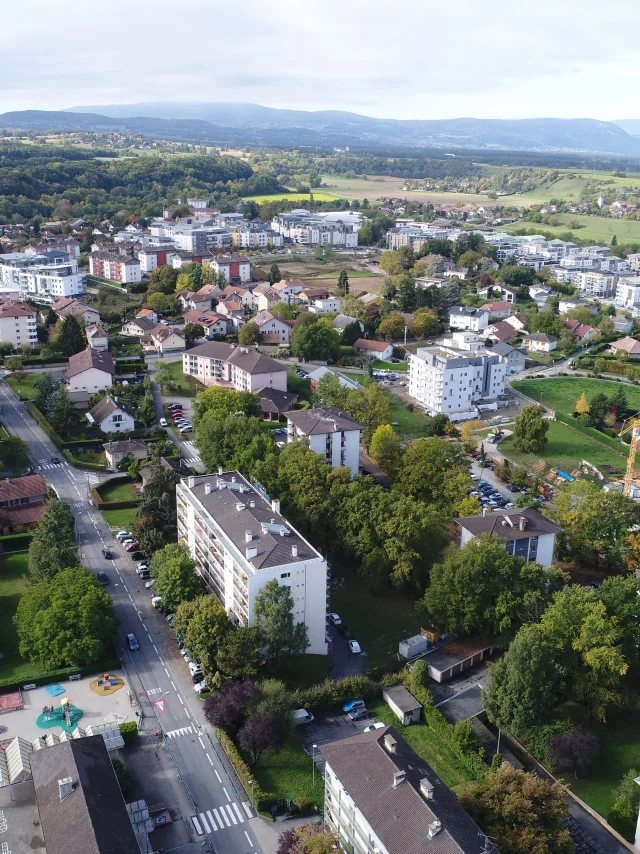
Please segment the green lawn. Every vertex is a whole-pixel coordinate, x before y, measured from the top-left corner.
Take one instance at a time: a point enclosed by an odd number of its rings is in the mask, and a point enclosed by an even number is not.
[[[179,397],[181,393],[184,395],[192,396],[198,392],[204,390],[205,386],[193,377],[184,375],[183,370],[183,363],[181,359],[180,361],[166,363],[166,367],[169,369],[172,379],[175,384],[175,392]]]
[[[6,380],[8,384],[15,393],[19,395],[21,399],[34,400],[37,396],[37,390],[34,383],[45,375],[43,373],[35,372],[29,372],[24,380],[19,382],[13,375],[8,376]]]
[[[548,441],[543,453],[539,455],[550,467],[557,468],[570,472],[583,459],[598,467],[605,465],[610,465],[622,469],[626,468],[627,458],[621,453],[619,454],[604,444],[589,436],[583,434],[560,422],[549,422]],[[512,461],[525,467],[529,466],[531,459],[531,455],[514,449],[512,437],[508,437],[497,445],[499,451]],[[491,453],[488,447],[486,452]]]
[[[102,511],[103,518],[110,527],[119,530],[130,530],[136,514],[137,508],[124,508],[126,509],[108,510]]]
[[[390,370],[394,372],[409,372],[409,364],[406,362],[394,363],[385,361],[373,360],[372,366],[374,370]]]
[[[357,270],[353,270],[347,269],[348,279],[369,278],[376,275],[376,272]],[[305,276],[305,279],[333,279],[338,280],[340,269],[332,272],[324,272],[314,275]]]
[[[0,613],[3,617],[0,621],[0,649],[5,655],[0,661],[0,682],[7,684],[14,682],[28,683],[41,674],[41,669],[22,658],[18,651],[18,641],[13,620],[20,599],[28,584],[28,553],[4,554],[1,559],[0,584]]]
[[[405,728],[385,701],[381,699],[367,703],[367,708],[372,712],[373,720],[380,721],[393,726],[397,729],[419,756],[423,757],[441,778],[445,784],[451,788],[468,782],[474,779],[473,775],[461,764],[458,758],[448,745],[429,727],[424,723],[413,723]]]
[[[311,390],[309,380],[303,378],[297,375],[294,369],[287,371],[287,384],[288,390],[298,395],[298,403],[305,401],[310,402],[311,398]]]
[[[391,409],[392,421],[399,423],[395,428],[396,432],[402,435],[420,435],[424,428],[425,421],[423,416],[415,410],[411,412],[407,405],[397,398],[392,395]]]
[[[387,590],[377,593],[370,590],[354,575],[348,578],[346,587],[335,589],[331,595],[331,610],[337,612],[353,633],[354,637],[366,648],[370,666],[374,667],[388,662],[391,655],[397,652],[399,641],[418,633],[420,625],[413,608],[413,602],[408,598],[395,591]]]
[[[511,384],[515,389],[537,401],[541,401],[545,405],[556,409],[561,412],[569,415],[573,415],[575,402],[579,399],[584,392],[589,400],[597,394],[602,393],[612,398],[621,385],[613,381],[580,377],[575,377],[556,377],[545,379],[520,380]],[[624,389],[630,409],[634,411],[640,410],[640,387],[624,384]]]
[[[312,760],[310,756],[306,754],[296,737],[293,735],[288,738],[284,750],[274,756],[262,757],[253,770],[259,785],[263,791],[273,793],[276,797],[285,798],[291,798],[295,803],[303,799],[310,799],[316,803],[322,808],[324,803],[324,782],[320,773],[316,769],[315,778],[315,786],[313,785]]]
[[[543,223],[538,224],[526,222],[520,222],[505,226],[503,230],[507,232],[516,231],[524,226],[549,231],[565,231],[572,230],[575,237],[585,240],[609,244],[614,234],[620,244],[629,241],[640,241],[640,222],[629,220],[572,214],[558,214],[553,218],[560,224],[554,225]],[[585,227],[573,230],[569,225],[569,221],[576,221]],[[553,184],[552,188],[555,197],[555,189]],[[518,204],[522,197],[517,197]],[[508,203],[508,196],[504,203]]]
[[[270,668],[273,676],[286,682],[290,690],[302,689],[310,687],[324,681],[332,665],[329,655],[305,654],[290,657],[282,667],[278,669]]]
[[[135,500],[137,497],[133,487],[133,483],[130,479],[125,481],[121,480],[116,480],[108,481],[98,488],[98,492],[105,502]]]

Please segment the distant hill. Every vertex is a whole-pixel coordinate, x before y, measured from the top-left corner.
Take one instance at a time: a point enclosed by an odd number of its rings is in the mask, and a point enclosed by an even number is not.
[[[614,124],[621,128],[626,132],[634,137],[640,136],[640,119],[636,120],[630,119],[625,120],[616,120]]]
[[[446,120],[401,120],[379,119],[341,111],[306,111],[273,109],[254,104],[157,102],[128,105],[113,105],[71,108],[64,111],[20,111],[0,115],[0,128],[80,130],[107,130],[144,133],[148,137],[215,144],[375,146],[399,145],[417,148],[480,149],[499,151],[549,151],[609,153],[624,155],[640,155],[640,142],[616,124],[589,119],[558,119],[488,120],[469,118]]]

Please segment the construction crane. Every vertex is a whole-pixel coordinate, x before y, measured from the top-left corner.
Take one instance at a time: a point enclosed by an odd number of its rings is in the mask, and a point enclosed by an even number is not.
[[[625,420],[619,433],[620,438],[631,431],[631,439],[630,448],[627,466],[625,474],[623,494],[628,497],[631,495],[635,465],[635,460],[638,441],[640,438],[640,413],[636,413],[635,415]]]

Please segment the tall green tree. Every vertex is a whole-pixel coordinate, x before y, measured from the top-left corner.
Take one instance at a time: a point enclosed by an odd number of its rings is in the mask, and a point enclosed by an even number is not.
[[[240,328],[238,335],[238,344],[245,346],[250,346],[254,344],[258,341],[260,330],[257,323],[254,321],[250,321]]]
[[[258,418],[241,415],[229,415],[220,420],[214,411],[206,413],[198,422],[196,429],[196,444],[200,452],[201,457],[207,471],[214,472],[220,467],[238,470],[246,476],[252,476],[258,461],[263,460],[270,454],[275,454],[277,449],[272,430],[264,426]]]
[[[53,577],[36,583],[25,591],[19,603],[14,620],[19,641],[21,655],[44,668],[78,667],[97,662],[109,651],[118,620],[115,615],[112,601],[93,573],[77,567],[63,569]]]
[[[77,566],[78,562],[77,547],[75,540],[75,521],[70,506],[51,493],[47,498],[45,511],[38,527],[33,534],[28,556],[29,574],[33,583],[51,579],[64,569]]]
[[[398,488],[405,493],[430,505],[434,505],[449,515],[455,514],[459,505],[466,497],[472,482],[468,472],[467,461],[460,446],[436,437],[420,438],[410,443],[404,454],[397,481]]]
[[[211,386],[197,395],[195,402],[195,423],[207,413],[212,411],[216,419],[221,419],[229,415],[241,414],[250,417],[260,417],[260,405],[259,396],[246,391],[239,392],[232,389],[220,386]]]
[[[66,389],[59,387],[52,401],[50,397],[47,409],[47,415],[52,427],[61,438],[68,439],[72,436],[79,423],[79,414],[72,401]]]
[[[306,652],[309,645],[306,623],[295,621],[293,596],[289,587],[279,585],[277,579],[272,579],[259,591],[254,602],[254,625],[267,649],[268,657],[277,662],[283,661],[287,656]]]
[[[313,396],[313,400],[316,405],[320,407],[336,407],[340,409],[346,409],[346,402],[350,389],[342,383],[339,377],[330,371],[322,376],[320,380],[316,383],[316,387]]]
[[[178,605],[172,628],[181,635],[192,659],[202,664],[208,662],[215,664],[219,650],[226,641],[228,633],[235,630],[223,605],[212,595],[203,595],[191,600],[185,600]]]
[[[268,280],[270,285],[276,284],[282,279],[280,270],[278,265],[274,261],[271,265],[268,276]]]
[[[155,553],[150,563],[150,571],[154,581],[154,590],[157,595],[162,597],[163,605],[173,612],[184,601],[195,599],[202,591],[200,581],[195,569],[195,564],[186,547],[182,544],[169,544]]]
[[[369,455],[391,479],[395,478],[400,467],[403,450],[399,436],[395,432],[392,426],[387,424],[381,424],[376,429],[373,434],[369,448]]]
[[[8,436],[0,441],[0,456],[8,467],[17,470],[30,452],[30,448],[27,442],[26,442],[18,436]]]
[[[235,631],[229,632],[218,647],[217,658],[217,665],[221,673],[228,679],[247,680],[258,674],[262,659],[261,651],[262,643],[258,630],[254,627],[240,627]]]
[[[349,293],[349,280],[348,276],[347,271],[343,269],[340,273],[338,279],[337,287],[339,292],[341,296],[347,296]]]
[[[543,417],[544,411],[540,406],[531,405],[523,408],[517,417],[514,426],[513,443],[515,448],[524,452],[537,454],[542,452],[548,440],[547,435],[549,427],[548,421]]]
[[[372,381],[368,381],[359,389],[350,390],[344,405],[345,411],[363,425],[362,439],[365,449],[369,447],[375,429],[382,423],[388,423],[392,420],[391,415],[391,398],[388,392],[376,383]]]
[[[300,325],[296,324],[293,331],[291,345],[292,352],[299,358],[305,361],[313,359],[320,360],[327,360],[334,357],[338,349],[340,341],[340,335],[329,323],[325,323],[321,320],[315,323]]]
[[[62,355],[68,357],[76,354],[87,348],[87,343],[81,323],[74,315],[70,314],[62,319],[59,330],[57,330],[55,345]]]
[[[184,326],[183,331],[187,348],[192,347],[195,342],[205,337],[205,331],[202,325],[203,324],[187,321]]]
[[[34,386],[37,391],[37,395],[34,402],[37,407],[42,413],[46,412],[48,402],[54,393],[58,391],[59,384],[55,382],[52,376],[48,373],[44,373],[35,381]]]

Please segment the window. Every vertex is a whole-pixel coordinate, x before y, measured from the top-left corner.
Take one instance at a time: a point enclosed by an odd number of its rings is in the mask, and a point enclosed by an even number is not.
[[[281,579],[289,578],[291,574],[292,573],[288,572],[286,573],[282,573],[280,576]]]

